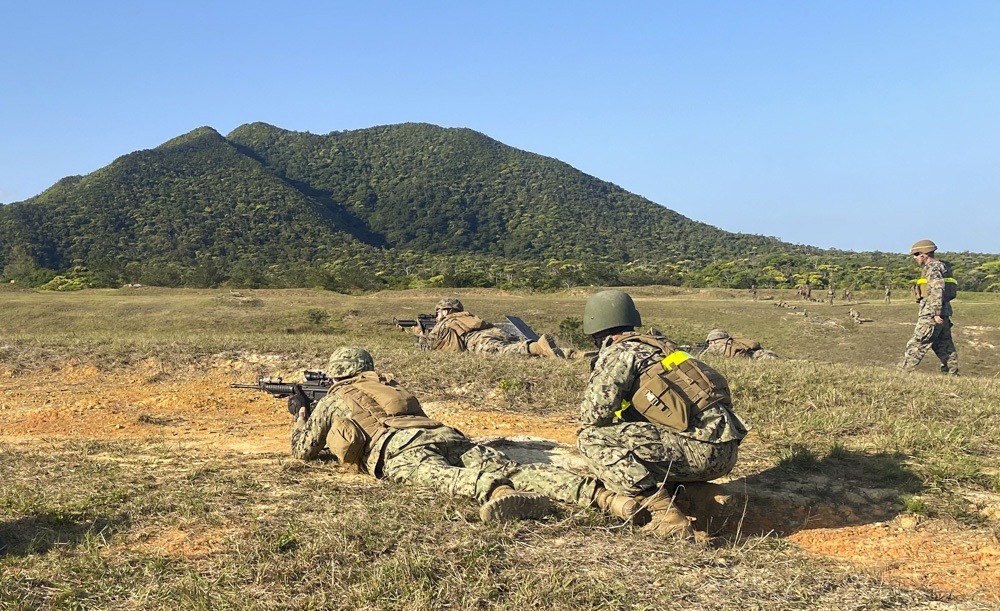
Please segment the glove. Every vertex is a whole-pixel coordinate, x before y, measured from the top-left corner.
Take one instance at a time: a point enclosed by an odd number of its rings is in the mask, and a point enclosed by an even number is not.
[[[300,410],[304,406],[300,398],[296,396],[290,396],[287,402],[289,412],[293,417],[297,418]]]

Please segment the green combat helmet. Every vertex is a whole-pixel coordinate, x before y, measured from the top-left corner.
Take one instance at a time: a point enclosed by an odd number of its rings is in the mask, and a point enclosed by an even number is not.
[[[930,240],[921,240],[912,245],[909,252],[912,254],[928,254],[936,252],[937,248],[936,244]]]
[[[583,326],[583,332],[588,335],[593,335],[609,329],[620,327],[630,327],[634,328],[642,326],[640,314],[636,309],[633,300],[627,293],[617,290],[607,290],[597,293],[589,298],[585,306]]]
[[[371,354],[362,348],[352,347],[336,349],[332,354],[328,363],[326,373],[329,378],[346,378],[355,376],[365,371],[374,371],[374,363]]]
[[[712,342],[712,341],[729,339],[731,337],[726,330],[720,329],[712,329],[708,334],[706,338],[706,342]]]
[[[464,311],[464,307],[462,303],[459,299],[452,297],[448,297],[440,300],[435,307],[435,311],[444,310],[451,310],[460,312]]]

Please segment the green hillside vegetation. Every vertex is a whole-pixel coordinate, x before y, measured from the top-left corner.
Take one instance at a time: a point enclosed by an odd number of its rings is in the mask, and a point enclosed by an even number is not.
[[[49,288],[115,287],[129,282],[171,287],[320,287],[341,291],[434,286],[552,289],[583,285],[664,285],[784,288],[812,284],[857,289],[906,284],[916,271],[906,256],[821,250],[762,236],[730,233],[690,219],[551,158],[515,149],[469,129],[448,129],[426,124],[403,124],[316,135],[256,123],[240,126],[226,137],[205,126],[152,149],[134,152],[85,177],[67,177],[36,197],[0,208],[0,268],[4,280]],[[963,253],[948,255],[963,290],[998,290],[1000,257]]]

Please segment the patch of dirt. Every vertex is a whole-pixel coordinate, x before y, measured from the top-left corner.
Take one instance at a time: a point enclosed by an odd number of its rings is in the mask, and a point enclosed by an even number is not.
[[[255,454],[287,452],[291,417],[284,401],[263,392],[228,388],[231,383],[248,383],[256,378],[258,357],[240,362],[220,362],[208,369],[167,376],[154,358],[129,370],[111,375],[92,367],[62,367],[53,372],[0,372],[0,441],[16,445],[45,440],[72,439],[163,441],[214,450]],[[895,490],[857,488],[829,476],[758,472],[749,457],[741,472],[752,474],[725,484],[749,500],[730,526],[741,535],[772,534],[819,554],[835,557],[900,584],[1000,603],[1000,544],[994,536],[942,521],[919,521],[904,513]],[[586,468],[573,447],[576,427],[569,416],[544,418],[523,414],[482,410],[460,402],[426,402],[427,414],[463,431],[466,435],[495,445],[522,461],[548,461],[578,470]],[[219,533],[186,533],[178,531],[154,536],[144,543],[171,553],[196,556],[210,552]],[[972,504],[986,519],[999,514],[996,495],[987,495]],[[751,457],[755,438],[745,441]]]

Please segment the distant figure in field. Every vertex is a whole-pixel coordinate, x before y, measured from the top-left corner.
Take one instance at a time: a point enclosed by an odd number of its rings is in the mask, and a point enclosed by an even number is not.
[[[957,352],[952,337],[950,318],[952,314],[951,300],[957,295],[957,284],[951,276],[951,269],[946,263],[935,258],[937,248],[934,242],[927,240],[920,240],[909,249],[915,260],[922,268],[922,276],[914,285],[914,295],[919,306],[918,318],[913,335],[906,345],[903,359],[898,368],[908,371],[915,369],[929,348],[933,350],[941,362],[941,373],[958,376]]]
[[[724,329],[713,329],[707,334],[706,341],[707,347],[704,353],[711,353],[729,357],[742,357],[756,360],[765,359],[775,359],[779,358],[775,352],[762,348],[759,342],[738,335],[732,336]]]
[[[803,287],[802,292],[802,296],[804,300],[811,300],[811,284],[808,282],[806,282]]]
[[[891,286],[892,285],[888,284],[885,286],[884,301],[887,305],[891,303]]]
[[[753,301],[757,301],[758,299],[758,292],[757,287],[754,283],[751,287],[751,294]]]
[[[827,294],[828,300],[830,305],[833,305],[836,293],[834,288],[831,286],[828,291]]]
[[[851,308],[848,313],[850,317],[856,324],[860,325],[866,322],[873,322],[873,319],[865,318],[855,309]]]

